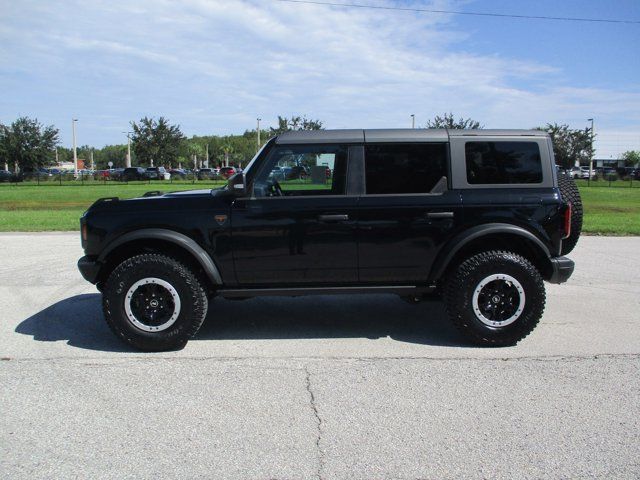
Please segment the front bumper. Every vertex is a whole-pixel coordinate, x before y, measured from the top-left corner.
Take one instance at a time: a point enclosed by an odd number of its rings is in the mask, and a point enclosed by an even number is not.
[[[84,279],[93,284],[97,282],[98,275],[101,267],[100,263],[96,261],[95,257],[83,256],[78,261],[78,268],[80,272]]]
[[[552,265],[553,271],[552,276],[547,280],[551,283],[559,284],[567,281],[573,273],[575,264],[572,260],[566,257],[558,257],[550,259]]]

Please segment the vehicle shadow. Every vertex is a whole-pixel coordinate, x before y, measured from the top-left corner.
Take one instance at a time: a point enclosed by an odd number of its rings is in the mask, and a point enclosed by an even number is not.
[[[437,300],[430,300],[411,305],[394,295],[380,294],[350,296],[344,295],[296,297],[261,297],[239,301],[216,298],[211,302],[206,322],[201,329],[197,339],[223,339],[227,340],[258,339],[367,338],[372,339],[388,337],[399,341],[440,346],[467,346],[447,319],[443,303]]]
[[[101,305],[101,294],[95,294],[83,294],[64,299],[52,305],[24,320],[14,329],[18,333],[33,336],[34,340],[44,342],[66,341],[71,346],[91,350],[117,352],[133,351],[116,338],[109,329],[104,320]]]
[[[447,320],[442,302],[431,300],[412,305],[393,295],[377,295],[290,297],[263,297],[237,301],[216,298],[211,301],[207,318],[199,333],[192,341],[207,340],[309,339],[320,338],[363,338],[374,339],[387,337],[404,342],[440,346],[468,346]],[[70,346],[97,351],[126,352],[133,351],[117,339],[108,328],[103,318],[100,293],[78,295],[59,301],[21,322],[15,331],[43,342],[66,341]]]

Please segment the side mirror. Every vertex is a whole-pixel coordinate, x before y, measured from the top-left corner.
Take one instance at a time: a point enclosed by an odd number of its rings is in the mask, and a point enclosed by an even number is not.
[[[245,173],[237,173],[229,178],[228,183],[228,189],[233,195],[238,196],[245,196],[247,193]]]

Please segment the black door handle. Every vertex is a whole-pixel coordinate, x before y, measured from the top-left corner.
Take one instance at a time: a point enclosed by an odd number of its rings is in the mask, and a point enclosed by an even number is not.
[[[429,212],[426,214],[426,218],[434,219],[453,218],[454,216],[454,212],[448,211],[444,211],[446,212]]]
[[[318,220],[322,222],[334,222],[347,221],[349,218],[349,216],[345,214],[328,214],[324,215],[320,215],[318,216]]]

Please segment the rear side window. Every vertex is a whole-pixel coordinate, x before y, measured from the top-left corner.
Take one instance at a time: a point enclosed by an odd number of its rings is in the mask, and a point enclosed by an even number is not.
[[[498,141],[494,142],[466,142],[465,147],[467,182],[471,184],[519,184],[542,183],[542,171],[541,158],[538,144],[534,142],[519,142]]]
[[[434,193],[440,193],[446,189],[447,161],[446,143],[416,144],[373,144],[365,146],[366,194],[411,194]]]

